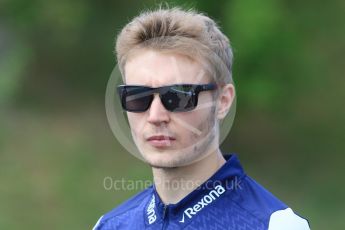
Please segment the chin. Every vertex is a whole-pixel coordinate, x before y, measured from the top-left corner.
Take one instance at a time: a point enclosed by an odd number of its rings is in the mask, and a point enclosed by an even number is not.
[[[200,153],[195,152],[191,151],[192,152],[186,151],[178,151],[174,150],[172,151],[167,150],[169,151],[158,151],[160,152],[147,151],[146,153],[142,153],[142,155],[148,165],[155,168],[176,168],[186,166],[191,164],[198,160],[200,157],[201,159]]]
[[[150,152],[143,153],[142,155],[148,165],[155,168],[175,168],[187,165],[189,164],[188,160],[181,154],[174,151],[170,151],[162,152],[163,151],[158,152],[154,152],[150,151]]]

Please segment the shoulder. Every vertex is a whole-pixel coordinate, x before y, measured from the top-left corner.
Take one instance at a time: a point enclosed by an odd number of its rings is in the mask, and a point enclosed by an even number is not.
[[[111,218],[115,216],[118,216],[125,213],[133,210],[140,209],[141,209],[143,204],[144,206],[147,202],[150,197],[151,199],[152,193],[152,187],[150,187],[137,194],[121,204],[117,207],[113,209],[104,215],[102,219],[106,219]]]
[[[279,199],[257,182],[249,176],[245,175],[239,185],[235,192],[236,196],[233,198],[235,202],[249,213],[254,217],[259,219],[263,223],[267,226],[269,226],[269,230],[285,230],[281,227],[286,225],[286,229],[291,229],[302,230],[309,229],[308,222],[304,219],[295,214],[286,204]],[[300,225],[300,228],[296,227]]]
[[[289,207],[285,204],[252,178],[246,175],[240,179],[239,184],[235,191],[236,196],[234,197],[234,201],[250,213],[262,220],[267,220],[274,211],[285,209]]]
[[[107,225],[116,225],[116,222],[118,222],[118,219],[124,219],[128,221],[132,221],[136,218],[138,218],[142,216],[143,215],[137,215],[135,214],[141,213],[150,198],[151,198],[152,194],[152,186],[151,186],[122,203],[122,204],[103,215],[97,222],[93,229],[94,230],[98,230],[102,229],[102,226]]]
[[[272,214],[270,218],[268,230],[287,230],[291,229],[298,230],[310,230],[309,226],[308,221],[295,214],[290,208],[285,209],[277,211],[273,213]]]

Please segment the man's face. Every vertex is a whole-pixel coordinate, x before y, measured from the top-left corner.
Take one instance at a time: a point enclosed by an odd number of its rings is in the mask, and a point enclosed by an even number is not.
[[[206,151],[212,146],[218,145],[218,130],[215,125],[216,120],[214,99],[212,96],[213,91],[205,91],[199,93],[198,106],[193,110],[186,112],[169,112],[163,105],[158,94],[154,96],[151,106],[147,111],[138,113],[127,112],[129,122],[133,138],[144,159],[153,167],[176,167],[188,165],[201,159],[212,152]],[[142,85],[152,87],[157,87],[176,84],[206,84],[212,81],[205,73],[201,64],[183,55],[174,53],[163,53],[158,51],[148,50],[140,50],[131,56],[125,65],[126,81],[126,85]]]

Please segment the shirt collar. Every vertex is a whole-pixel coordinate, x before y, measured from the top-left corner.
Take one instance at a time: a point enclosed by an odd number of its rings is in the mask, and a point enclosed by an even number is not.
[[[232,189],[234,184],[234,180],[238,180],[244,176],[245,174],[243,169],[236,154],[230,155],[225,155],[226,163],[219,169],[206,181],[196,189],[189,194],[176,204],[169,204],[167,205],[163,203],[156,190],[155,186],[153,186],[153,192],[152,197],[146,206],[148,207],[151,202],[151,209],[154,202],[155,206],[155,214],[158,220],[161,220],[167,215],[169,215],[169,218],[179,218],[178,215],[182,212],[188,207],[198,202],[204,196],[217,187],[217,185],[221,185],[226,191]],[[156,221],[154,222],[160,222]]]

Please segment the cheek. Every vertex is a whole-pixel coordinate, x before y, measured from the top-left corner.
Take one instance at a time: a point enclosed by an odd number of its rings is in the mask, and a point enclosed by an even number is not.
[[[140,114],[133,113],[127,112],[128,121],[130,126],[131,132],[137,135],[140,130],[142,130],[144,124],[143,120],[143,116]]]
[[[196,140],[207,135],[211,130],[215,122],[214,120],[215,116],[214,115],[214,111],[213,107],[209,108],[192,112],[180,119],[183,119],[186,123],[192,127],[188,129],[188,128],[184,127],[180,127],[181,130],[185,130],[184,131],[183,133],[185,138],[185,142],[192,140]],[[196,131],[192,131],[192,129],[193,127],[193,129]]]

